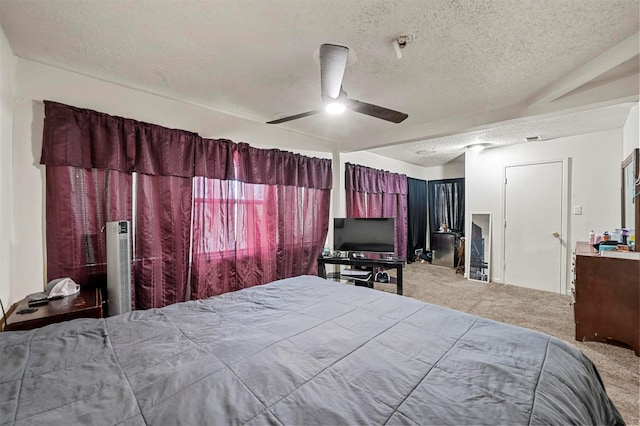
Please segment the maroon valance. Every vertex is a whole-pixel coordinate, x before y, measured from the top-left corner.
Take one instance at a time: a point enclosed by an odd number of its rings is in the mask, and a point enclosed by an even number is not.
[[[225,180],[234,179],[253,184],[274,184],[322,189],[332,189],[331,160],[308,157],[275,149],[260,149],[251,147],[245,143],[237,143],[224,139],[205,139],[195,133],[132,120],[45,100],[45,115],[41,164],[52,166],[72,166],[84,168],[111,169],[127,173],[136,172],[150,175],[188,177],[199,176]]]
[[[406,175],[389,172],[349,163],[345,163],[345,189],[360,192],[364,192],[372,194],[384,193],[387,194],[407,194],[408,190],[407,178]]]
[[[280,185],[304,187],[309,187],[319,189],[332,189],[332,178],[331,161],[326,159],[312,158],[275,149],[260,149],[252,147],[245,143],[235,145],[238,152],[238,166],[236,178],[241,181],[256,184]]]
[[[150,175],[192,177],[194,169],[193,162],[195,150],[195,141],[199,138],[197,134],[180,130],[170,129],[155,125],[70,106],[45,100],[45,114],[41,163],[50,166],[71,166],[84,168],[111,169],[123,172],[138,172]]]
[[[226,180],[230,180],[234,178],[233,158],[234,149],[236,144],[229,140],[223,139],[207,139],[199,138],[195,145],[194,175],[213,179]]]

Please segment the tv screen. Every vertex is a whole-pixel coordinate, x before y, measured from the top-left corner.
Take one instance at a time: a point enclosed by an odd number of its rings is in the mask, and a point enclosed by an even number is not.
[[[395,235],[393,218],[334,218],[334,249],[342,251],[372,252],[395,253],[394,235]]]

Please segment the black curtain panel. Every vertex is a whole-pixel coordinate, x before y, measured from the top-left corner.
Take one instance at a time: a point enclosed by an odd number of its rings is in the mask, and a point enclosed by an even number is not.
[[[464,231],[465,201],[465,182],[464,178],[457,178],[455,179],[449,179],[429,181],[428,186],[429,195],[428,199],[429,207],[429,224],[430,232],[437,232],[444,223],[450,231],[457,232],[463,235]]]
[[[427,212],[427,181],[418,179],[408,178],[408,196],[407,200],[408,208],[408,225],[407,248],[407,262],[410,263],[416,260],[415,249],[426,249],[426,236],[428,215]]]

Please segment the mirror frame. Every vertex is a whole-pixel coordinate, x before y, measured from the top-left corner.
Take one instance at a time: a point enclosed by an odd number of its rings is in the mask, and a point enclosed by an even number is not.
[[[471,214],[471,219],[469,227],[469,231],[465,239],[465,244],[468,244],[469,258],[469,264],[467,278],[470,280],[485,283],[489,283],[491,280],[491,240],[492,232],[491,213],[475,212]],[[480,268],[480,278],[472,277],[473,235],[473,225],[478,222],[477,220],[473,221],[475,216],[486,216],[485,222],[488,224],[488,230],[482,230],[487,233],[484,237],[484,252],[482,261],[487,264],[486,268]]]
[[[622,185],[621,192],[621,226],[624,228],[635,229],[636,237],[640,229],[640,198],[638,194],[640,191],[640,186],[637,182],[640,175],[640,148],[635,148],[631,154],[621,163],[621,181]],[[625,168],[632,164],[634,164],[633,173],[636,184],[634,186],[635,194],[631,197],[635,196],[635,207],[634,209],[635,219],[633,223],[628,223],[626,215],[626,200],[627,196],[626,191],[627,183],[625,180]]]

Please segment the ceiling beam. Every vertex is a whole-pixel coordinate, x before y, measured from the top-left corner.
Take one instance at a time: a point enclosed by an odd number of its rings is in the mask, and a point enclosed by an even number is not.
[[[618,44],[563,77],[545,88],[540,92],[530,98],[527,103],[529,107],[538,107],[542,104],[551,102],[566,94],[632,58],[636,56],[640,53],[640,33],[636,33]]]

